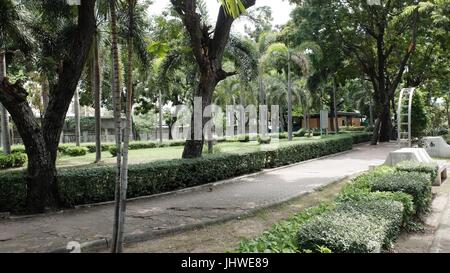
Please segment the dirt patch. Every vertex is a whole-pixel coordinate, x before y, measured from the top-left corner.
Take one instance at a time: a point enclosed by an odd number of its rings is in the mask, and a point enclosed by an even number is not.
[[[257,236],[269,228],[274,224],[306,208],[316,205],[320,202],[333,200],[342,188],[349,181],[341,181],[327,186],[278,206],[260,211],[253,215],[246,218],[233,220],[225,223],[209,226],[194,230],[149,241],[126,245],[125,252],[164,253],[197,253],[201,252],[212,253],[221,253],[234,250],[242,239]]]

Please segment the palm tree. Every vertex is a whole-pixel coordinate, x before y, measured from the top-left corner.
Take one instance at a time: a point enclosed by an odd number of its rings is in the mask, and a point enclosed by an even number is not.
[[[111,250],[112,252],[117,253],[121,252],[122,248],[122,242],[120,236],[122,233],[123,224],[122,219],[124,219],[121,209],[121,191],[122,187],[121,174],[122,147],[121,111],[121,97],[119,75],[119,59],[117,21],[116,0],[109,0],[110,23],[111,33],[111,44],[112,66],[112,74],[113,76],[112,85],[113,110],[114,114],[116,151],[116,165],[117,169],[116,174],[115,197],[115,212]]]
[[[148,65],[148,57],[146,51],[146,44],[144,40],[145,15],[146,5],[137,5],[137,0],[129,0],[120,2],[120,11],[125,11],[122,15],[121,19],[123,19],[120,31],[121,36],[125,38],[125,42],[127,49],[127,55],[126,74],[127,86],[125,114],[126,115],[124,133],[121,140],[118,128],[120,131],[121,117],[121,95],[119,87],[118,68],[118,53],[117,46],[119,33],[117,31],[118,22],[115,8],[116,0],[110,1],[111,24],[111,39],[113,58],[113,67],[114,81],[113,88],[115,105],[114,110],[116,122],[116,143],[119,148],[123,144],[121,153],[118,152],[117,157],[118,171],[119,181],[116,185],[116,213],[114,222],[112,251],[117,253],[122,252],[125,220],[128,177],[128,154],[130,137],[132,130],[133,81],[134,57],[136,54],[143,68]]]
[[[286,44],[282,43],[272,43],[267,49],[260,61],[263,67],[263,71],[268,67],[273,67],[279,70],[284,72],[286,78],[288,109],[288,135],[290,142],[293,138],[292,109],[292,89],[291,68],[292,63],[300,70],[302,75],[308,75],[310,68],[310,63],[308,58],[304,51],[298,48],[294,49],[289,48]]]

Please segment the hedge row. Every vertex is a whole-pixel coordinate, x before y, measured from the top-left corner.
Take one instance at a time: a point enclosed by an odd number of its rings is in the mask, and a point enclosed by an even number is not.
[[[14,168],[23,166],[27,160],[27,158],[26,154],[19,152],[15,152],[10,154],[6,154],[0,153],[0,169]]]
[[[227,154],[206,156],[198,159],[182,159],[159,161],[146,164],[134,165],[129,165],[128,190],[128,198],[155,194],[208,183],[258,171],[265,168],[285,165],[347,150],[352,149],[352,136],[338,136],[338,137],[328,138],[301,143],[293,144],[273,150],[247,153],[248,154]],[[113,166],[97,166],[95,167],[83,167],[58,170],[58,181],[60,188],[61,198],[64,203],[70,206],[114,200],[114,186],[116,171]],[[20,211],[24,204],[25,197],[24,193],[26,186],[23,172],[2,172],[0,176],[0,211]]]
[[[237,251],[242,252],[377,252],[391,247],[403,227],[407,225],[413,217],[418,216],[429,207],[431,195],[431,185],[432,181],[429,175],[420,166],[415,169],[411,169],[407,172],[399,171],[395,168],[381,167],[360,176],[353,180],[351,184],[344,187],[333,203],[325,203],[300,213],[278,224],[255,239],[248,239],[241,242]]]

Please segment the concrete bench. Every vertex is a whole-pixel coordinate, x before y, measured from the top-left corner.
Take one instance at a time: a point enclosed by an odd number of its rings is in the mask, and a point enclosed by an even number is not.
[[[433,160],[424,148],[404,148],[391,152],[389,154],[384,164],[390,166],[394,166],[401,162],[406,161],[412,161],[424,163],[436,164],[438,167],[438,174],[435,181],[434,181],[433,185],[440,186],[447,177],[447,171],[448,165],[447,161]]]
[[[450,158],[450,145],[448,145],[446,141],[440,136],[436,137],[425,137],[422,139],[424,147],[424,148],[428,154],[432,157],[445,158]]]

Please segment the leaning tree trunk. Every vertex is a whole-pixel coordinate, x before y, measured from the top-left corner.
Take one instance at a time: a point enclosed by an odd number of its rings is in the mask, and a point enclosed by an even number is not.
[[[94,92],[94,97],[95,119],[95,136],[96,152],[96,156],[95,163],[101,162],[101,154],[102,150],[101,143],[101,107],[100,72],[99,58],[98,45],[98,29],[94,35],[93,46],[93,68],[92,79],[93,83],[92,84]]]
[[[55,163],[57,155],[57,149],[64,124],[64,120],[83,70],[91,46],[95,23],[94,11],[95,1],[82,0],[78,8],[77,28],[74,28],[69,40],[63,47],[64,54],[58,62],[62,63],[59,70],[57,83],[51,86],[50,99],[44,118],[41,122],[36,119],[27,99],[28,93],[19,83],[11,84],[5,78],[0,84],[0,100],[9,112],[23,140],[28,157],[28,165],[26,178],[27,184],[27,205],[30,212],[44,212],[46,208],[56,208],[61,204],[58,192]]]
[[[0,103],[1,125],[1,137],[3,149],[4,154],[10,154],[11,152],[11,147],[9,129],[9,121],[7,109],[1,104]],[[0,82],[3,81],[3,78],[6,77],[6,61],[5,54],[4,52],[0,52]]]
[[[79,92],[78,87],[75,92],[74,99],[74,107],[75,125],[75,138],[76,146],[80,146],[80,137],[81,133],[80,124],[80,109],[79,96]]]
[[[119,82],[119,55],[118,48],[117,25],[116,5],[115,0],[110,0],[110,7],[111,45],[112,60],[113,80],[112,92],[114,113],[115,129],[116,151],[116,168],[115,201],[115,209],[113,231],[111,248],[111,252],[116,253],[120,251],[121,245],[118,241],[120,232],[119,227],[120,223],[119,223],[121,211],[120,203],[121,183],[121,169],[122,149],[121,140],[122,142],[121,125],[121,98]]]

